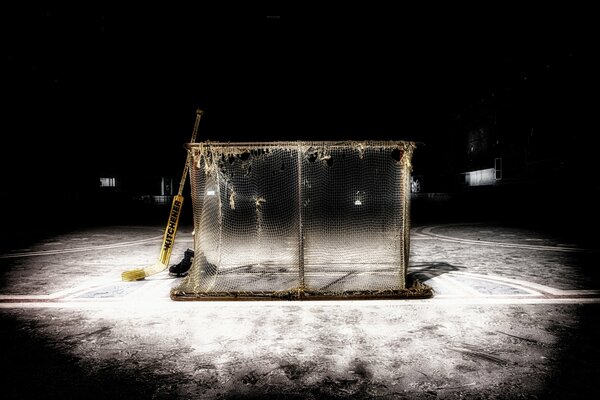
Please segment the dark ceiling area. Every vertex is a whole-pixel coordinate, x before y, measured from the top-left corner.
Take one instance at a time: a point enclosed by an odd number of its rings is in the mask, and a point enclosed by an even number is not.
[[[2,94],[4,107],[2,168],[7,176],[6,194],[19,190],[34,193],[40,188],[70,187],[100,173],[179,175],[185,156],[183,146],[190,138],[196,107],[206,111],[200,126],[199,140],[228,141],[382,139],[410,139],[444,151],[452,141],[456,121],[470,106],[494,97],[519,104],[552,128],[546,131],[561,145],[568,139],[584,149],[591,138],[585,121],[592,114],[595,82],[591,25],[586,23],[585,12],[524,13],[520,11],[468,13],[458,10],[442,10],[334,13],[318,11],[281,13],[257,12],[246,14],[155,8],[107,10],[42,7],[1,13],[3,56]],[[563,127],[573,125],[575,132],[565,137]]]

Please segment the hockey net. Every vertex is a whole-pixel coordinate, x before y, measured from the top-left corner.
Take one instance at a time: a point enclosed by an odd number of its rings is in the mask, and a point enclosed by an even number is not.
[[[191,189],[195,230],[194,243],[195,257],[188,275],[170,294],[175,300],[266,298],[280,299],[346,297],[426,297],[431,294],[422,287],[407,288],[406,277],[409,253],[411,157],[416,144],[404,141],[366,142],[197,143],[189,144]]]

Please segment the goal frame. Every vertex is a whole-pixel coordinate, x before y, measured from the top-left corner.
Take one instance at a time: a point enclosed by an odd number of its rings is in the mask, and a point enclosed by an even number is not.
[[[412,156],[417,143],[409,141],[284,141],[262,142],[215,142],[186,143],[190,161],[190,176],[192,191],[196,190],[192,177],[193,169],[203,168],[199,164],[203,154],[217,150],[219,155],[252,153],[260,149],[295,149],[297,156],[297,172],[298,208],[299,218],[298,241],[298,258],[299,286],[285,291],[231,291],[191,292],[183,287],[190,276],[186,277],[183,283],[171,290],[171,299],[179,301],[202,300],[218,301],[227,300],[322,300],[359,299],[429,298],[434,294],[431,288],[417,281],[411,282],[411,286],[407,287],[407,273],[410,250],[410,180],[412,168]],[[304,280],[304,242],[302,206],[303,174],[301,157],[311,149],[353,148],[361,153],[364,149],[377,148],[398,149],[398,162],[402,171],[398,189],[403,193],[401,204],[401,229],[402,251],[399,255],[398,284],[396,288],[381,290],[352,290],[344,292],[316,290],[307,289]],[[202,235],[201,227],[197,226],[196,205],[194,203],[194,226],[196,235]],[[198,273],[191,268],[190,275]],[[194,248],[196,255],[199,249]]]

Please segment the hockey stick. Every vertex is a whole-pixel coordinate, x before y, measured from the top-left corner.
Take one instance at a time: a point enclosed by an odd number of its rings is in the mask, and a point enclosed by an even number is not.
[[[181,211],[184,198],[183,191],[185,184],[188,171],[191,154],[188,150],[188,152],[181,180],[179,185],[178,194],[174,196],[169,216],[162,243],[159,259],[156,263],[142,269],[136,269],[122,272],[121,276],[123,281],[136,281],[163,271],[167,268],[176,236],[179,218]],[[195,142],[200,120],[204,111],[198,109],[196,112],[196,118],[191,139],[191,143]]]

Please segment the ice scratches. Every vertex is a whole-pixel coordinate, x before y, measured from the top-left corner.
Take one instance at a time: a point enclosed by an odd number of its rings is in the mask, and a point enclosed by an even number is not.
[[[458,347],[448,347],[449,350],[455,351],[460,353],[469,358],[476,360],[481,360],[489,362],[503,367],[513,364],[509,361],[484,351],[476,346],[471,345],[467,344],[463,344],[462,346]]]
[[[502,331],[496,330],[497,333],[500,333],[508,336],[514,338],[524,341],[536,344],[540,344],[540,342],[536,340],[532,339],[526,338],[519,336],[507,333]]]
[[[64,341],[68,341],[73,339],[83,341],[95,336],[97,340],[97,338],[105,337],[109,334],[112,329],[111,327],[106,326],[91,332],[84,332],[63,337]]]
[[[302,362],[298,360],[292,359],[294,360],[283,360],[279,362],[279,367],[286,377],[288,379],[293,381],[300,380],[304,378],[316,369],[317,363],[309,361],[307,362]]]
[[[257,371],[250,371],[245,375],[241,378],[241,380],[242,384],[249,385],[254,385],[259,381],[260,377],[256,372]]]
[[[457,390],[475,386],[476,384],[477,383],[473,382],[471,383],[470,383],[459,385],[445,386],[437,387],[434,389],[439,390]]]
[[[229,398],[284,398],[288,397],[293,399],[350,398],[368,399],[388,388],[380,382],[373,380],[369,367],[360,359],[354,359],[339,371],[332,370],[321,360],[300,361],[295,357],[279,359],[270,357],[244,362],[236,358],[235,362],[230,366],[231,372],[231,378],[224,380],[219,389],[226,393]]]
[[[360,359],[356,358],[350,364],[350,368],[349,372],[354,375],[363,379],[372,380],[373,375],[369,368],[367,364],[361,361]]]

